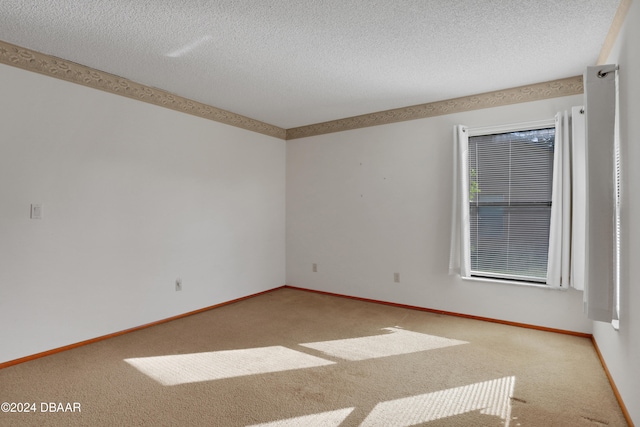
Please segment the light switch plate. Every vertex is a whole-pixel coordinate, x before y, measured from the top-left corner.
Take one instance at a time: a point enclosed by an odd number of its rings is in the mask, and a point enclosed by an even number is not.
[[[40,204],[31,204],[31,219],[42,219],[42,205]]]

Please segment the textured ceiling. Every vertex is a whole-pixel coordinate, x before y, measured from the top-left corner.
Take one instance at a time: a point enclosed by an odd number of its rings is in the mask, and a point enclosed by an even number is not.
[[[582,74],[586,66],[595,64],[615,14],[619,0],[183,0],[1,0],[0,5],[0,40],[72,61],[280,127],[290,128],[368,113],[558,79]]]

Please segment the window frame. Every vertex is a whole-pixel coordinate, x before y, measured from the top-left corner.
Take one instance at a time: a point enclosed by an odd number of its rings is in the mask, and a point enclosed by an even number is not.
[[[556,120],[554,116],[550,118],[542,120],[500,125],[480,127],[467,127],[467,134],[468,138],[480,136],[537,130],[541,129],[556,128]],[[547,285],[547,277],[543,280],[523,276],[494,273],[489,275],[469,269],[469,276],[463,278],[467,280],[487,282],[495,282],[525,286],[529,286],[540,287],[548,289],[556,289]],[[469,208],[468,202],[465,208]],[[469,202],[468,195],[466,201]],[[555,146],[554,148],[554,157],[555,155]]]

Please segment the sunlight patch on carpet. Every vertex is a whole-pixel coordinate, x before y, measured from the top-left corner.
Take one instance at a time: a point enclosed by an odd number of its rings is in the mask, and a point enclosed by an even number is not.
[[[499,417],[504,420],[504,426],[508,427],[511,419],[511,398],[513,394],[515,382],[515,377],[511,376],[416,396],[378,403],[360,426],[363,427],[379,426],[394,427],[406,427],[479,410],[481,414]]]
[[[280,346],[198,353],[124,359],[126,362],[151,378],[166,386],[222,379],[243,376],[316,367],[334,364],[334,362],[293,350]]]
[[[344,409],[326,412],[276,421],[265,423],[248,426],[249,427],[298,427],[302,426],[309,427],[337,427],[345,420],[354,409],[355,408],[346,408]]]
[[[392,327],[382,329],[391,333],[380,335],[302,344],[302,346],[314,349],[335,357],[353,361],[384,357],[405,354],[441,348],[463,344],[467,344],[468,342],[425,334]]]

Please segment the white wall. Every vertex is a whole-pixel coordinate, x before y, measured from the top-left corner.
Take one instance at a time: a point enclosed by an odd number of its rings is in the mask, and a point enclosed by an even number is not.
[[[285,141],[269,137],[3,65],[0,65],[0,79],[3,89],[0,98],[0,325],[0,358],[2,362],[151,322],[283,285],[285,281]],[[29,220],[30,203],[43,203],[44,219]],[[174,282],[180,276],[184,290],[175,293]]]
[[[584,102],[580,95],[436,117],[288,141],[287,146],[287,283],[291,285],[355,296],[573,331],[590,333],[592,326],[583,313],[581,292],[552,290],[512,285],[466,281],[448,274],[451,205],[452,128],[459,123],[474,127],[514,123],[553,118],[556,112]],[[400,272],[400,283],[393,283],[393,272]],[[318,273],[312,273],[312,263],[318,263]]]
[[[621,148],[622,162],[622,224],[621,301],[620,330],[615,332],[609,323],[594,322],[594,337],[600,349],[609,370],[634,423],[640,423],[640,289],[638,279],[640,275],[640,228],[637,221],[640,216],[640,133],[638,127],[638,117],[640,117],[640,52],[638,48],[640,37],[640,3],[636,1],[632,3],[623,28],[607,63],[619,63]]]

